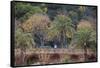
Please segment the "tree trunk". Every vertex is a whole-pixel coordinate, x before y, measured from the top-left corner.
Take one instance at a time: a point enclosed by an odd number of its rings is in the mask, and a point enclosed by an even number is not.
[[[66,47],[66,34],[64,30],[62,30],[60,34],[61,34],[61,39],[60,37],[61,43],[62,48]]]
[[[85,42],[84,45],[84,58],[86,62],[87,60],[88,57],[87,56],[87,47]]]
[[[21,55],[22,61],[22,65],[25,64],[25,59],[26,49],[25,48],[21,48]]]
[[[61,31],[60,34],[60,39],[61,41],[60,40],[61,44],[61,48],[63,48],[63,31]]]
[[[63,44],[65,48],[67,44],[65,43],[67,42],[66,35],[66,31],[64,29],[64,32],[63,37],[64,35],[63,40]]]
[[[44,38],[42,37],[40,37],[41,46],[44,46]]]

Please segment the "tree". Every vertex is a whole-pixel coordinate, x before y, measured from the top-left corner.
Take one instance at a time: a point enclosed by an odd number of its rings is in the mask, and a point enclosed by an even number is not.
[[[15,7],[15,11],[16,19],[21,21],[22,22],[23,22],[29,18],[31,16],[36,13],[44,13],[44,11],[38,6],[33,5],[35,6],[31,5],[33,4],[27,3],[18,3],[20,2],[16,3]]]
[[[95,33],[91,28],[87,27],[83,28],[78,29],[74,36],[74,40],[75,40],[77,45],[81,46],[84,50],[84,53],[85,61],[87,61],[87,49],[92,46],[90,42],[93,41],[91,42],[97,43],[95,42],[96,40]],[[95,47],[93,48],[97,48],[94,46],[97,44],[92,45]],[[94,33],[95,34],[93,34],[93,33]],[[93,36],[94,35],[94,38]]]
[[[30,48],[35,47],[35,43],[33,39],[31,34],[29,33],[24,33],[21,28],[17,28],[15,31],[15,48],[20,48],[21,52],[21,56],[23,57],[22,61],[24,62],[25,58],[24,60],[25,57],[26,49]]]
[[[22,24],[22,28],[23,28],[25,32],[29,32],[32,33],[34,39],[37,44],[37,45],[42,46],[44,46],[44,41],[46,37],[47,28],[48,28],[50,22],[49,17],[45,14],[34,14],[34,15],[30,17],[27,21]]]
[[[34,40],[33,41],[32,37],[31,33],[24,33],[21,28],[17,28],[15,31],[15,37],[16,47],[21,48],[23,49],[24,47],[24,49],[28,47],[32,47],[33,45],[33,48],[35,43]]]
[[[52,35],[53,38],[54,36],[60,37],[58,38],[60,41],[61,42],[61,46],[63,48],[63,47],[66,47],[66,44],[68,39],[66,38],[71,37],[73,35],[74,29],[73,29],[73,25],[72,22],[70,18],[64,15],[58,15],[57,17],[56,16],[54,22],[52,24],[51,28],[50,28],[51,31],[49,32],[49,35]],[[50,37],[51,37],[51,36]]]

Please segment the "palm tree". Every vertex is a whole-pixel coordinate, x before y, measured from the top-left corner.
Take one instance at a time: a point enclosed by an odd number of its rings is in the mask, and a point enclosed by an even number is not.
[[[76,44],[82,47],[84,49],[84,57],[86,62],[87,61],[87,49],[89,47],[92,45],[90,43],[92,41],[92,42],[95,42],[96,41],[96,38],[94,34],[95,34],[95,32],[93,32],[93,30],[91,28],[80,28],[79,30],[77,30],[77,32],[75,33],[75,36],[74,39],[76,41]],[[94,35],[94,37],[93,36]],[[93,34],[94,33],[94,34]],[[95,38],[94,37],[95,37]]]
[[[51,33],[52,36],[49,37],[54,37],[55,36],[59,37],[60,43],[61,41],[61,45],[62,49],[64,47],[66,47],[67,39],[67,38],[72,36],[74,31],[73,26],[71,19],[67,16],[63,15],[57,15],[59,16],[55,17],[54,22],[52,24],[51,29],[50,27],[51,31],[49,31],[49,35]]]

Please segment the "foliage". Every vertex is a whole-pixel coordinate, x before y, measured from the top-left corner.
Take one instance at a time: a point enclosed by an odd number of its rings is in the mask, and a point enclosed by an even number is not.
[[[93,49],[96,48],[96,15],[96,7],[83,6],[71,5],[62,5],[48,4],[40,3],[42,4],[36,3],[38,4],[32,3],[23,3],[17,2],[15,5],[15,17],[16,21],[19,21],[16,24],[16,30],[15,34],[16,40],[16,46],[20,46],[24,47],[24,46],[36,44],[34,45],[38,46],[43,45],[45,46],[46,44],[50,45],[54,45],[54,43],[56,43],[60,45],[62,47],[69,45],[75,40],[74,42],[75,42],[80,46],[84,46],[85,43],[87,43],[87,46]],[[32,41],[34,42],[29,42]],[[29,39],[26,39],[27,38]],[[28,42],[25,42],[26,41]]]
[[[19,29],[15,30],[15,40],[16,44],[15,42],[16,46],[16,47],[20,48],[24,48],[35,47],[35,43],[33,39],[32,40],[32,35],[29,33],[24,33],[21,28],[17,28]]]
[[[87,48],[91,48],[92,50],[96,50],[96,32],[92,29],[88,27],[89,28],[84,27],[86,28],[81,28],[76,32],[74,36],[74,40],[75,40],[77,45],[82,48],[86,47]]]
[[[49,23],[50,23],[50,21],[47,15],[39,14],[35,14],[32,16],[26,21],[22,24],[22,28],[26,31],[24,32],[31,32],[37,29],[43,29],[47,28]]]
[[[15,11],[16,19],[20,19],[22,22],[29,18],[30,16],[36,13],[43,13],[43,11],[40,7],[36,6],[32,6],[31,4],[27,3],[16,3],[15,9],[17,9]]]
[[[50,38],[57,36],[59,40],[63,41],[60,43],[63,43],[62,46],[63,47],[66,40],[64,40],[68,37],[71,37],[73,34],[74,29],[73,28],[72,22],[70,18],[64,15],[57,15],[59,16],[55,17],[55,19],[52,25],[50,30],[52,31],[49,31],[49,34]],[[51,35],[51,36],[50,37],[50,35]]]
[[[27,21],[22,24],[22,27],[25,32],[31,32],[33,37],[34,37],[34,39],[36,43],[41,43],[38,45],[44,45],[44,41],[46,38],[47,29],[49,25],[50,21],[48,16],[44,14],[34,14],[34,15],[30,17]]]
[[[76,32],[75,40],[76,38],[77,40],[77,44],[82,45],[83,47],[84,43],[87,43],[90,38],[91,30],[87,28],[82,28],[80,29]]]
[[[54,24],[55,22],[54,26],[57,30],[62,31],[64,30],[67,36],[67,37],[71,37],[72,36],[74,31],[72,21],[68,16],[62,15],[58,15],[55,19]]]

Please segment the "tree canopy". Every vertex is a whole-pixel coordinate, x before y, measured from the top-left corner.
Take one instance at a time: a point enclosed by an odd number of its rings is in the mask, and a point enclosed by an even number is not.
[[[36,3],[38,4],[28,3],[21,3],[17,2],[15,5],[15,10],[16,28],[16,46],[19,45],[34,45],[32,44],[34,43],[36,47],[43,46],[47,46],[54,47],[54,45],[57,45],[59,47],[64,48],[71,44],[74,37],[76,38],[74,39],[78,41],[77,44],[81,46],[83,46],[85,42],[89,44],[91,47],[96,44],[96,7],[88,6],[68,5],[50,4],[40,3],[42,4]],[[26,41],[28,42],[24,43],[22,43]],[[30,43],[30,40],[34,42],[33,43],[31,41]],[[20,40],[22,41],[19,41]],[[90,42],[91,41],[93,42]],[[79,43],[81,44],[78,44]]]

